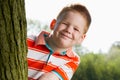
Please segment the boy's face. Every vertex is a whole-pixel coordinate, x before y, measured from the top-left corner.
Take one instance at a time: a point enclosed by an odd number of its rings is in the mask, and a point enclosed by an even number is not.
[[[58,22],[58,21],[56,22],[54,30],[52,37],[54,41],[54,45],[55,44],[60,47],[63,48],[69,48],[77,44],[79,44],[84,40],[85,36],[86,35],[82,33],[84,33],[84,29],[86,26],[86,21],[84,17],[80,14],[77,12],[69,12],[63,19]]]

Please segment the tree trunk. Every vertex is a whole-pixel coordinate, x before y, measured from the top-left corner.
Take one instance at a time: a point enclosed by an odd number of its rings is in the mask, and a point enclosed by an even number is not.
[[[27,80],[27,58],[26,60],[27,53],[26,36],[27,36],[26,31],[27,26],[26,21],[25,8],[25,4],[24,0],[0,0],[0,80]]]

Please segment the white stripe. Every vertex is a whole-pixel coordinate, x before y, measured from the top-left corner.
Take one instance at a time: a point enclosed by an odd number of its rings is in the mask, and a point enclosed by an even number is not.
[[[49,54],[46,54],[32,50],[31,51],[29,48],[27,57],[32,59],[46,61],[47,59]],[[61,58],[56,57],[52,55],[51,55],[49,60],[47,61],[53,64],[54,65],[59,66],[67,63],[68,61]]]
[[[71,68],[64,65],[61,65],[63,66],[59,66],[67,73],[67,75],[69,79],[70,80],[71,80],[72,76],[73,76],[73,72]]]
[[[28,49],[28,53],[27,57],[30,58],[37,60],[39,60],[46,61],[48,57],[48,54],[46,54],[32,50]]]
[[[43,74],[44,74],[44,72],[36,71],[37,70],[28,69],[28,77],[32,78],[37,79]]]
[[[61,58],[56,57],[52,55],[51,54],[49,61],[47,62],[53,63],[51,64],[59,66],[67,63],[68,61]]]

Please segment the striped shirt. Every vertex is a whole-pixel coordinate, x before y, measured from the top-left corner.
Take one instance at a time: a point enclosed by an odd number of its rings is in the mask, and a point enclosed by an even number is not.
[[[42,31],[38,37],[34,36],[30,36],[27,38],[28,50],[28,56],[27,54],[28,62],[28,80],[36,80],[43,74],[47,72],[52,72],[61,79],[59,80],[70,80],[72,78],[73,74],[77,68],[79,64],[79,58],[77,54],[73,52],[71,48],[64,52],[55,52],[50,48],[48,44],[46,44],[44,37],[51,35],[48,32]]]

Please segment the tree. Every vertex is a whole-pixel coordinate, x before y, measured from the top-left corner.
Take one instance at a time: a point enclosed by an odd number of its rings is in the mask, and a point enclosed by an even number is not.
[[[26,25],[25,5],[24,0],[0,0],[0,80],[27,80],[27,61],[26,57],[27,53],[26,38],[26,29],[27,23]]]

